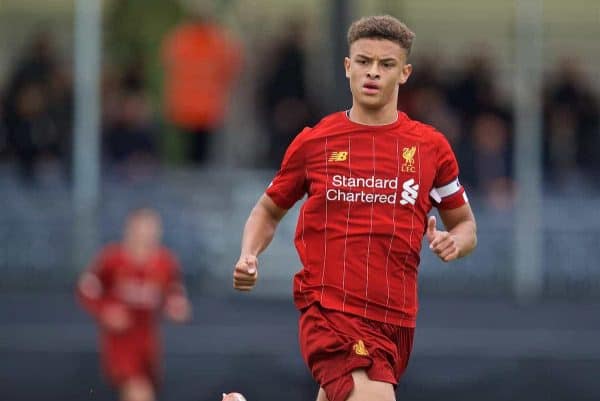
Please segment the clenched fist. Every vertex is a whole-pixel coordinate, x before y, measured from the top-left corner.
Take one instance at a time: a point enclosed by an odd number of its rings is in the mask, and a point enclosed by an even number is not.
[[[258,276],[258,261],[256,257],[257,256],[250,255],[246,256],[242,256],[236,264],[233,274],[233,287],[240,291],[249,291],[253,289],[256,283]]]

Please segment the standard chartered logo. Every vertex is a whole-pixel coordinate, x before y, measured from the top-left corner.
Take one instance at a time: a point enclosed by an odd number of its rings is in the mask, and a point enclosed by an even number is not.
[[[398,177],[392,178],[380,178],[373,176],[365,178],[363,177],[349,177],[342,175],[333,175],[331,183],[332,187],[326,191],[326,198],[330,201],[353,202],[373,203],[388,204],[392,205],[397,202],[398,188]],[[419,185],[415,185],[414,179],[409,179],[402,184],[402,191],[400,195],[401,199],[399,203],[403,205],[409,204],[414,205],[416,201],[418,194]]]
[[[402,199],[400,200],[400,204],[404,205],[409,204],[414,205],[416,201],[418,195],[419,185],[415,183],[414,179],[411,178],[403,183],[403,191],[401,194]]]

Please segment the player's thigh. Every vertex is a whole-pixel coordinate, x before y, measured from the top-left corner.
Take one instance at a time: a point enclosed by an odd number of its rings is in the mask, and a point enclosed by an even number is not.
[[[317,397],[317,401],[329,401],[323,388],[320,388]]]
[[[395,394],[393,385],[390,383],[379,381],[370,380],[366,372],[366,370],[353,370],[352,375],[354,383],[354,387],[347,401],[395,401]]]
[[[149,378],[141,377],[135,377],[127,380],[122,384],[120,394],[121,392],[121,401],[155,401],[155,395],[153,386]]]

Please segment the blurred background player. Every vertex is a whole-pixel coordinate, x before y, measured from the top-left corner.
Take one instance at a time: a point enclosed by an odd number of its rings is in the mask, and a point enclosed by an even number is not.
[[[175,322],[182,323],[191,319],[191,307],[182,284],[178,263],[174,255],[161,244],[161,219],[157,212],[149,208],[140,208],[131,212],[127,218],[122,242],[108,245],[100,252],[91,265],[80,277],[77,288],[78,297],[87,311],[98,321],[100,331],[101,357],[104,370],[113,385],[118,389],[121,401],[152,401],[156,399],[156,390],[159,380],[159,369],[160,349],[157,321],[161,312]]]
[[[306,71],[307,67],[306,40],[307,29],[306,22],[300,19],[292,19],[285,24],[286,28],[279,39],[274,38],[270,48],[262,58],[262,63],[259,68],[265,73],[260,75],[263,81],[258,90],[257,103],[268,134],[268,140],[267,167],[278,168],[286,149],[293,139],[302,128],[315,122],[315,103],[311,97],[307,87]]]
[[[395,387],[406,368],[411,354],[417,313],[417,278],[422,238],[427,237],[430,249],[445,263],[468,255],[476,247],[476,223],[464,190],[458,180],[458,163],[446,138],[433,127],[411,119],[397,108],[398,90],[409,78],[413,67],[407,61],[415,34],[393,16],[365,17],[353,23],[348,32],[349,56],[343,61],[352,94],[352,108],[329,115],[312,128],[305,128],[288,147],[279,171],[250,214],[244,229],[240,257],[233,274],[235,288],[247,292],[254,287],[258,274],[257,256],[268,246],[281,219],[297,201],[308,195],[301,208],[294,242],[303,267],[294,280],[294,301],[300,312],[299,339],[302,356],[320,387],[316,401],[395,401]],[[427,214],[435,206],[447,230],[436,230],[436,218]]]

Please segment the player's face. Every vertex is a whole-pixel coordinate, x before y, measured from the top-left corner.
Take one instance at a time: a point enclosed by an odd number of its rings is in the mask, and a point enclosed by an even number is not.
[[[146,248],[151,248],[159,245],[161,240],[162,230],[159,218],[149,215],[141,215],[131,218],[128,222],[125,233],[126,241],[135,246],[140,246]]]
[[[364,38],[356,41],[350,46],[350,56],[345,59],[346,76],[349,80],[354,104],[369,109],[380,109],[393,103],[394,108],[397,102],[399,86],[406,82],[412,70],[412,66],[406,63],[407,52],[400,45],[389,40]]]

